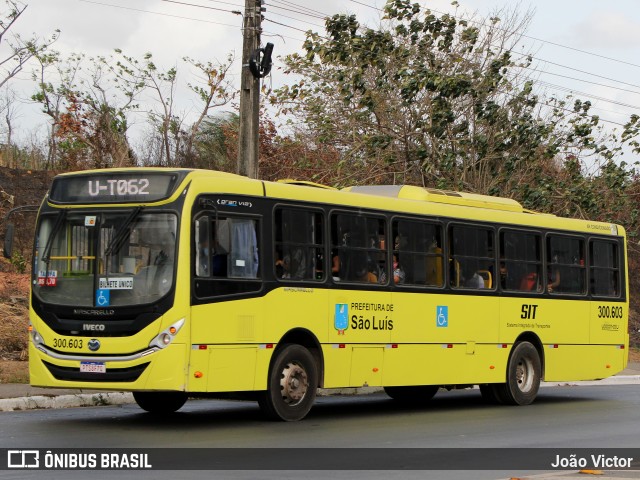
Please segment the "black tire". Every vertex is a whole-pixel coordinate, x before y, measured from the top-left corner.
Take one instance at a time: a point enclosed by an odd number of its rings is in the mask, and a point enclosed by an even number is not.
[[[404,386],[384,387],[384,390],[387,395],[396,401],[409,404],[422,404],[427,402],[433,398],[437,392],[439,388],[437,385],[427,385],[425,386]]]
[[[133,396],[138,406],[149,413],[158,414],[163,414],[176,412],[178,410],[184,405],[187,400],[187,394],[184,392],[133,392]]]
[[[542,371],[540,356],[536,348],[530,342],[518,342],[513,349],[508,363],[507,372],[507,382],[503,384],[496,384],[496,392],[497,396],[502,403],[510,405],[529,405],[535,400],[540,386]]]
[[[260,407],[265,415],[271,419],[283,421],[297,421],[302,419],[308,414],[315,400],[318,383],[318,371],[314,357],[306,348],[296,344],[288,344],[279,350],[269,372],[268,389],[259,393],[258,400]]]

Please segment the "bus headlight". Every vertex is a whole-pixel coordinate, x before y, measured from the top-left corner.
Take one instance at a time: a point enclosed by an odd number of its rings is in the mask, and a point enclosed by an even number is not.
[[[30,333],[32,340],[35,345],[36,346],[43,345],[44,341],[37,331],[38,330],[35,330],[31,324],[29,324],[28,329]]]
[[[165,348],[172,342],[174,338],[179,332],[184,323],[186,319],[182,318],[161,332],[150,342],[149,346],[152,347]]]

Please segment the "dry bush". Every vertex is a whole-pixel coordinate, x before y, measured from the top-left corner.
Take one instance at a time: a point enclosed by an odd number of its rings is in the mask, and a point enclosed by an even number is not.
[[[2,321],[0,325],[0,359],[27,360],[27,341],[28,311],[29,275],[4,272],[0,274],[2,278],[0,282],[0,317]]]

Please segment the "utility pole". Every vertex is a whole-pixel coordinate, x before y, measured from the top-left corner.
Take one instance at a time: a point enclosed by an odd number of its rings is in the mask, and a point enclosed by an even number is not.
[[[261,0],[245,0],[242,65],[240,101],[239,134],[237,172],[250,178],[258,178],[258,172],[259,116],[260,78],[253,75],[249,65],[253,53],[258,51],[260,43],[261,17]]]

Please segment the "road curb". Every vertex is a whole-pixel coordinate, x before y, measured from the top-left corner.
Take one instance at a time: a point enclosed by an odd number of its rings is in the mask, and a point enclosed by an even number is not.
[[[103,393],[47,396],[40,395],[5,399],[0,399],[0,411],[16,411],[38,409],[55,409],[77,407],[96,406],[115,405],[133,403],[134,401],[132,394],[125,392],[107,392]]]
[[[0,399],[0,412],[19,411],[38,409],[54,409],[95,406],[119,405],[135,403],[132,393],[128,392],[102,392],[104,393],[61,395],[38,395],[4,399]],[[363,395],[375,393],[382,391],[382,388],[368,387],[360,387],[362,388],[323,389],[319,389],[317,396],[356,395]]]

